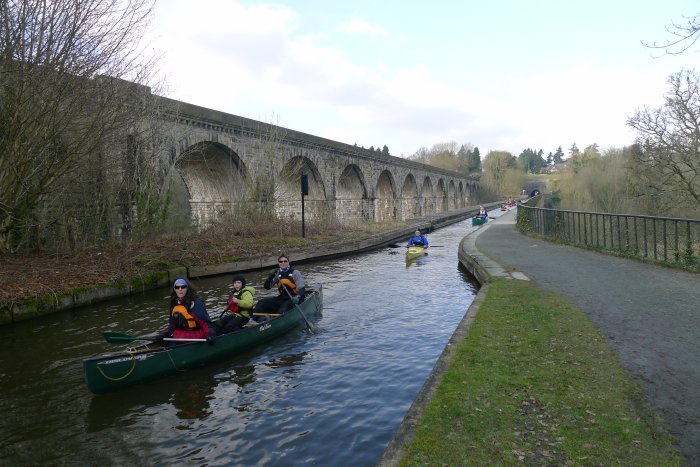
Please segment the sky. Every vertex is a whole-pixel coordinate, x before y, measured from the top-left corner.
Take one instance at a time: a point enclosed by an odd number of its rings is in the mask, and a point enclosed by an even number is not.
[[[700,12],[700,6],[689,0],[590,0],[584,1],[550,0],[428,1],[358,0],[342,2],[311,0],[264,2],[250,0],[158,0],[148,43],[159,55],[166,97],[365,148],[387,146],[392,156],[406,157],[439,143],[470,144],[479,148],[482,158],[491,150],[507,151],[517,156],[526,148],[553,153],[560,145],[566,156],[574,142],[580,150],[594,143],[602,150],[633,144],[636,135],[626,122],[639,109],[660,107],[669,88],[667,77],[684,69],[695,69],[700,47],[674,56],[641,45],[673,39],[666,29]]]

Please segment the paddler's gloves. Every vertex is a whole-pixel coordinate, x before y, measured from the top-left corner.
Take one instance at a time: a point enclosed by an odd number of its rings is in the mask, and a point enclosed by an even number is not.
[[[276,283],[277,279],[278,270],[277,269],[270,271],[270,273],[268,279],[264,282],[263,287],[267,290],[268,290]]]
[[[215,338],[212,336],[208,336],[210,337],[207,337],[206,341],[208,345],[213,346],[215,345]]]
[[[163,343],[165,338],[166,336],[167,338],[167,333],[159,333],[154,337],[153,342],[158,343]]]
[[[299,297],[297,296],[293,296],[291,300],[294,305],[297,305],[299,302]]]

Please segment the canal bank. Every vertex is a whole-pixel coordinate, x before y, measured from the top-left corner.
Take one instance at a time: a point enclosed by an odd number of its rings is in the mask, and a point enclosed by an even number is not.
[[[460,261],[483,284],[377,465],[392,466],[421,459],[424,464],[489,463],[578,464],[679,465],[678,451],[684,456],[686,465],[698,465],[698,410],[700,399],[694,389],[700,383],[697,364],[687,356],[697,354],[697,304],[700,299],[696,275],[533,239],[515,232],[515,212],[510,212],[463,238],[459,250]],[[480,332],[468,333],[475,321]],[[673,305],[665,299],[674,296]]]
[[[127,279],[120,279],[109,283],[92,284],[88,278],[82,286],[66,290],[61,290],[61,271],[52,271],[53,282],[58,284],[50,293],[29,297],[18,297],[0,302],[0,325],[34,318],[48,314],[90,305],[167,286],[178,277],[202,277],[274,267],[277,263],[278,250],[267,254],[248,257],[239,261],[176,267],[154,271],[146,271]],[[344,256],[367,251],[398,242],[402,242],[413,234],[414,230],[418,227],[426,231],[431,231],[460,221],[478,211],[478,206],[471,206],[466,208],[408,220],[405,227],[359,239],[346,240],[316,245],[312,248],[289,249],[284,252],[294,258],[295,263]],[[500,203],[491,203],[494,207]]]

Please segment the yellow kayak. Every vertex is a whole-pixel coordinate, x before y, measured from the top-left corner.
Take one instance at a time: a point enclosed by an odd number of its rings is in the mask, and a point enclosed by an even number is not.
[[[406,249],[406,261],[410,260],[423,256],[425,253],[425,248],[418,246],[411,246]]]

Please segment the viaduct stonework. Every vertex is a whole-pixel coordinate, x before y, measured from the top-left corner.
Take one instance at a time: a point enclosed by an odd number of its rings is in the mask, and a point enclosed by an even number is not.
[[[377,222],[408,219],[464,207],[470,204],[479,188],[478,182],[465,178],[460,174],[265,123],[161,97],[155,97],[161,112],[160,122],[169,142],[163,147],[161,160],[168,173],[171,200],[174,210],[197,225],[204,226],[222,215],[272,207],[280,218],[299,219],[302,211],[301,176],[305,175],[308,182],[308,195],[304,196],[305,219],[336,219],[342,223]]]

